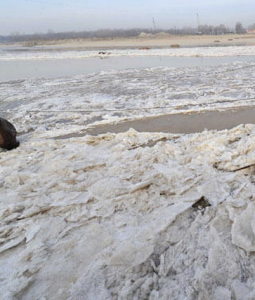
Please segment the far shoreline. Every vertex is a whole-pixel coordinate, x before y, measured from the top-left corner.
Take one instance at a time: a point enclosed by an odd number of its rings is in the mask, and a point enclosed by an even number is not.
[[[1,48],[16,47],[24,48],[35,51],[40,50],[50,51],[51,50],[59,51],[64,50],[80,50],[125,49],[129,48],[130,49],[136,48],[146,50],[146,49],[163,48],[196,47],[207,47],[230,46],[255,46],[255,34],[244,34],[240,35],[236,34],[227,34],[225,35],[163,35],[127,38],[109,38],[101,39],[97,38],[77,39],[49,40],[32,40],[28,42],[23,42],[10,44],[4,43],[0,43]]]

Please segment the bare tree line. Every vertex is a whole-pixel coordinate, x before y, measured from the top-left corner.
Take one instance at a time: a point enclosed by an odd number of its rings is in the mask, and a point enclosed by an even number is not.
[[[48,40],[59,39],[57,40],[66,39],[101,38],[115,38],[126,37],[124,38],[133,37],[138,37],[142,33],[154,35],[162,32],[167,33],[173,35],[191,35],[200,34],[219,35],[231,33],[235,33],[239,34],[246,33],[247,31],[240,22],[237,22],[234,30],[222,24],[217,26],[207,25],[200,25],[197,27],[189,27],[165,29],[145,29],[141,28],[125,29],[102,29],[94,31],[68,32],[55,32],[52,30],[50,30],[46,33],[22,34],[18,32],[14,32],[7,36],[0,36],[0,42],[4,42],[8,43],[13,42],[27,42],[37,40]],[[250,30],[255,28],[255,23],[247,28]]]

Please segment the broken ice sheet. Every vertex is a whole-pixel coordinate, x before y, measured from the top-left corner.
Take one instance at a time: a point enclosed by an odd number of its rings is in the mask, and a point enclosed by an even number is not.
[[[143,69],[114,70],[98,73],[53,79],[40,78],[26,79],[21,82],[1,83],[0,88],[0,102],[4,106],[13,104],[14,108],[9,110],[12,122],[18,126],[18,131],[24,133],[35,133],[34,139],[54,137],[65,135],[74,135],[83,132],[88,128],[97,124],[103,124],[116,122],[126,119],[134,119],[142,117],[170,113],[177,113],[232,108],[253,105],[254,101],[253,75],[255,66],[249,62],[236,62],[214,67],[174,68],[163,67]],[[217,76],[223,72],[222,78]]]
[[[254,252],[255,250],[255,221],[254,217],[255,213],[255,207],[254,203],[249,203],[249,204],[245,210],[234,220],[234,223],[232,227],[232,242],[236,245],[242,248],[248,252]]]

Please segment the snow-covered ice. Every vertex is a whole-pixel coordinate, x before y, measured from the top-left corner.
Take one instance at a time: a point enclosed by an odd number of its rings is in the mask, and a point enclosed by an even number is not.
[[[255,46],[230,46],[226,47],[204,47],[184,48],[172,49],[174,48],[164,49],[156,49],[142,50],[136,49],[114,50],[108,50],[102,51],[107,54],[100,54],[101,51],[82,50],[62,51],[48,51],[37,49],[29,51],[18,51],[12,52],[4,51],[0,52],[0,61],[21,60],[28,60],[71,59],[81,59],[101,57],[121,57],[125,56],[138,57],[148,56],[183,57],[214,57],[237,56],[246,56],[255,55]]]
[[[139,70],[110,71],[94,74],[54,79],[28,79],[0,83],[0,107],[21,133],[21,147],[9,152],[0,151],[0,300],[52,300],[56,299],[85,300],[138,300],[142,299],[157,300],[255,300],[255,206],[254,202],[255,188],[255,125],[241,125],[230,130],[212,131],[190,134],[138,133],[132,129],[124,133],[56,139],[58,135],[65,133],[76,133],[95,124],[99,124],[157,114],[196,111],[254,105],[254,87],[255,63],[238,62],[217,67],[175,68],[158,68]],[[246,170],[234,171],[250,165]]]

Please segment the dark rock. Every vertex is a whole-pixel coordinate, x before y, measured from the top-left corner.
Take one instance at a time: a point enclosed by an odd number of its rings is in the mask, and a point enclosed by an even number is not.
[[[178,44],[173,44],[172,43],[171,48],[179,48],[181,46]]]
[[[207,199],[203,196],[195,202],[192,206],[194,208],[198,210],[200,210],[204,209],[209,206],[211,206],[211,205]]]
[[[148,47],[140,47],[139,50],[150,50],[150,48]]]
[[[10,150],[15,148],[19,146],[19,142],[16,139],[17,132],[15,128],[11,123],[6,120],[2,118],[0,118],[0,147],[5,149]]]

